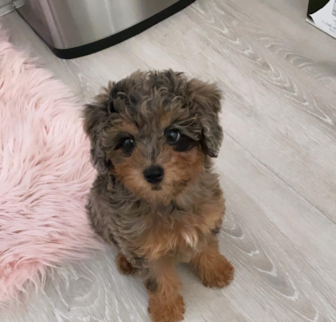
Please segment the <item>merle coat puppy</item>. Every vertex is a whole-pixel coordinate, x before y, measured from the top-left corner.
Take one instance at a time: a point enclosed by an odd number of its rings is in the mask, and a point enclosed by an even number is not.
[[[225,209],[223,194],[218,181],[218,176],[213,170],[211,158],[216,157],[220,148],[223,135],[218,116],[220,109],[220,92],[215,85],[206,83],[196,79],[189,79],[183,74],[170,71],[137,72],[116,83],[112,83],[95,99],[94,103],[86,106],[84,127],[91,141],[92,161],[99,173],[92,187],[87,208],[94,231],[108,243],[117,246],[120,252],[116,260],[119,271],[124,274],[139,273],[149,293],[149,311],[153,322],[175,322],[183,319],[184,308],[183,299],[179,293],[181,284],[175,271],[175,266],[180,262],[188,262],[198,274],[204,285],[211,287],[224,287],[232,281],[234,274],[234,268],[226,258],[219,253],[217,235],[220,230]]]

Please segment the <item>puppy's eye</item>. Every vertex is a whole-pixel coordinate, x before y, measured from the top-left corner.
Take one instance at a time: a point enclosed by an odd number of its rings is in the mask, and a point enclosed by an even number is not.
[[[122,143],[122,147],[125,152],[129,152],[133,151],[134,147],[135,147],[135,143],[134,139],[130,138],[126,138]]]
[[[199,142],[194,140],[191,138],[185,135],[180,133],[177,129],[171,129],[166,131],[166,139],[168,144],[173,147],[174,150],[178,152],[184,152],[189,150],[198,145]]]
[[[176,130],[169,130],[166,135],[168,143],[172,145],[176,144],[180,141],[181,137],[181,134]]]

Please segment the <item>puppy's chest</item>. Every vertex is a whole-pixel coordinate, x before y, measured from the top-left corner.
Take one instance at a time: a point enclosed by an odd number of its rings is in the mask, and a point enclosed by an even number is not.
[[[137,244],[137,253],[141,256],[155,260],[168,254],[180,256],[181,260],[189,260],[193,255],[201,250],[206,244],[211,233],[218,223],[222,215],[220,213],[205,215],[207,214],[181,214],[181,218],[172,217],[164,218],[155,214],[150,214],[147,228],[139,237],[136,242]]]

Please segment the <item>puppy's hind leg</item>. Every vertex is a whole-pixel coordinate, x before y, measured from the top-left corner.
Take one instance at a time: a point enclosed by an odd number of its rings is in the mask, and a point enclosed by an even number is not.
[[[119,272],[123,275],[130,275],[135,273],[137,271],[122,253],[119,253],[116,258],[116,264]]]
[[[198,274],[204,285],[208,287],[218,287],[222,288],[230,284],[234,277],[234,268],[232,265],[224,256],[220,254],[218,247],[218,242],[217,238],[213,238],[209,243],[207,247],[194,258],[191,262]]]

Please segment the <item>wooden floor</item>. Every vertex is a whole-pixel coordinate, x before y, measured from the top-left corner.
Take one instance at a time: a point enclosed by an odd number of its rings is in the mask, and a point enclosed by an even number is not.
[[[194,5],[136,37],[116,46],[90,56],[70,61],[63,61],[53,56],[46,47],[26,26],[14,12],[0,20],[8,30],[13,42],[37,56],[39,64],[53,71],[56,77],[64,81],[83,102],[88,102],[97,91],[110,80],[117,80],[138,69],[171,68],[217,82],[225,94],[223,121],[226,137],[217,165],[226,195],[228,209],[220,239],[221,250],[235,265],[237,274],[234,283],[224,290],[205,289],[186,267],[180,268],[186,305],[185,321],[206,322],[239,322],[244,321],[265,322],[282,321],[286,322],[307,321],[317,322],[336,321],[336,40],[306,23],[305,16],[308,0],[199,0]],[[147,295],[138,278],[119,276],[114,265],[113,250],[97,255],[97,259],[77,264],[70,264],[56,270],[45,291],[31,298],[28,308],[19,308],[2,314],[0,322],[54,322],[149,321],[147,313]]]

